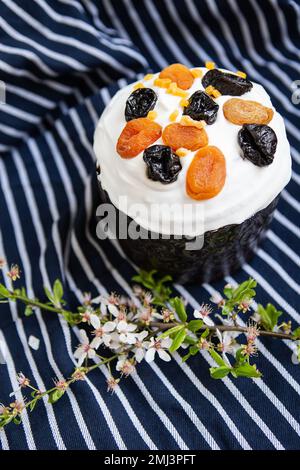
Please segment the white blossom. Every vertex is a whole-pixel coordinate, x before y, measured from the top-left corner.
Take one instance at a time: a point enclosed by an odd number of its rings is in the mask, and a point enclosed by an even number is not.
[[[133,351],[135,354],[135,358],[138,363],[140,363],[143,359],[145,355],[146,349],[149,342],[143,341],[148,335],[148,332],[145,330],[141,332],[137,334],[136,335],[135,349],[134,347]]]
[[[108,304],[107,308],[110,314],[112,315],[119,320],[124,319],[126,319],[126,314],[115,305],[111,304]]]
[[[160,314],[154,309],[150,306],[144,306],[142,307],[141,307],[134,318],[135,319],[137,319],[142,322],[148,325],[152,321],[155,319],[161,319],[163,318],[161,314]]]
[[[168,337],[161,340],[159,340],[152,338],[151,339],[148,345],[148,349],[146,353],[145,358],[146,362],[150,363],[151,362],[155,359],[155,353],[157,352],[160,358],[165,361],[167,362],[171,360],[171,356],[167,353],[165,349],[167,349],[171,346],[172,342],[171,338]]]
[[[114,393],[115,390],[118,385],[118,383],[120,379],[116,379],[113,377],[109,377],[107,380],[107,391],[111,391],[109,392]]]
[[[94,312],[92,308],[91,307],[87,307],[83,313],[81,313],[81,317],[82,317],[81,321],[86,323],[89,324],[91,323],[91,319],[94,314],[93,312]]]
[[[295,365],[300,363],[299,359],[300,353],[300,341],[295,341],[297,342],[291,342],[291,348],[293,352],[292,355],[291,359],[293,364],[295,364]]]
[[[122,374],[123,375],[128,376],[134,372],[135,371],[135,367],[131,361],[125,356],[121,356],[118,361],[116,365],[116,370],[121,372]]]
[[[106,335],[104,338],[104,344],[112,350],[117,351],[122,347],[125,345],[120,342],[120,337],[119,333],[115,330],[109,335],[109,339]]]
[[[103,295],[101,295],[97,297],[92,300],[92,303],[99,304],[100,304],[100,310],[103,316],[107,316],[108,312],[112,314],[113,316],[117,317],[119,312],[117,306],[119,303],[119,299],[116,295],[112,294],[108,297]]]
[[[86,358],[90,359],[94,357],[96,353],[94,349],[95,345],[94,342],[96,338],[90,343],[87,335],[85,331],[83,329],[79,332],[81,340],[81,343],[74,353],[74,357],[79,360],[78,361],[77,366],[80,367],[83,363]]]
[[[219,292],[215,291],[211,297],[210,296],[210,301],[218,305],[223,302],[224,299],[223,298]]]
[[[91,294],[90,292],[84,292],[82,297],[82,301],[83,305],[87,306],[91,304],[92,301]]]
[[[219,347],[221,350],[223,358],[230,366],[230,363],[226,355],[227,354],[232,354],[234,357],[236,352],[240,347],[241,346],[239,344],[235,342],[235,337],[239,335],[239,333],[226,331],[225,331],[222,335],[218,328],[215,333],[217,334],[220,344],[219,342]]]
[[[199,309],[200,310],[194,310],[194,316],[195,318],[203,320],[204,323],[209,326],[214,326],[214,322],[212,320],[209,316],[211,314],[212,310],[207,304],[202,304]]]
[[[136,341],[136,334],[132,333],[136,330],[137,326],[132,323],[127,323],[126,321],[122,320],[117,324],[117,330],[119,334],[119,339],[121,343],[130,344],[134,344]]]
[[[91,325],[96,329],[92,332],[95,337],[93,341],[93,345],[95,349],[98,349],[100,345],[104,343],[107,347],[112,339],[110,333],[115,330],[116,326],[116,322],[109,321],[101,325],[101,322],[98,316],[94,315],[93,315],[91,319]]]

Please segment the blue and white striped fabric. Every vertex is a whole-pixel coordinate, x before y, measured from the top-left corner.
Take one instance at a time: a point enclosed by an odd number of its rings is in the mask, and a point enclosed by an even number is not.
[[[0,79],[6,83],[6,104],[0,106],[0,256],[20,265],[28,293],[43,298],[43,285],[50,285],[57,277],[63,280],[68,303],[73,307],[81,300],[80,291],[130,293],[130,278],[135,272],[116,245],[96,238],[94,214],[98,203],[94,157],[92,149],[93,130],[103,108],[120,86],[151,69],[158,70],[175,61],[196,66],[209,59],[226,68],[245,71],[252,80],[262,83],[270,94],[274,104],[284,116],[293,155],[293,177],[283,193],[270,231],[257,256],[234,276],[213,285],[174,286],[187,299],[191,308],[208,299],[212,292],[221,290],[225,282],[236,283],[252,275],[259,282],[258,297],[261,304],[271,301],[284,312],[284,317],[300,323],[298,290],[299,272],[299,205],[298,201],[300,178],[299,126],[300,106],[291,101],[291,83],[300,78],[300,4],[298,0],[33,0],[1,0],[0,5]],[[211,359],[204,354],[182,365],[179,355],[170,363],[141,364],[136,375],[125,380],[114,396],[106,393],[106,370],[95,370],[85,382],[76,383],[54,407],[42,402],[32,414],[25,413],[21,426],[10,425],[0,435],[1,449],[300,449],[300,369],[291,363],[290,344],[260,338],[258,367],[265,372],[263,378],[255,381],[229,378],[217,382],[209,378],[208,369]],[[7,365],[0,365],[0,402],[7,400],[9,393],[17,388],[16,375],[20,370],[42,389],[50,385],[54,377],[69,376],[74,362],[72,352],[78,343],[77,332],[70,329],[54,315],[38,312],[29,318],[24,318],[22,306],[1,304],[0,338],[7,346]],[[27,345],[30,334],[40,339],[39,351],[35,351]]]

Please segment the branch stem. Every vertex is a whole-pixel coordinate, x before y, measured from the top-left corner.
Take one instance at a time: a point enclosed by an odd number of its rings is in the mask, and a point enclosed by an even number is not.
[[[34,307],[40,308],[40,309],[49,311],[60,314],[66,314],[74,316],[74,313],[65,309],[52,306],[38,301],[39,300],[30,299],[21,295],[18,295],[13,292],[10,292],[11,296],[7,299],[10,300],[18,300],[29,306]]]
[[[49,311],[64,315],[65,314],[75,316],[73,312],[42,303],[37,300],[29,299],[25,297],[20,295],[16,295],[14,292],[10,292],[11,296],[10,299],[19,300],[28,305]],[[201,331],[208,329],[213,332],[217,330],[221,331],[234,331],[243,333],[247,333],[247,328],[242,326],[234,325],[233,326],[219,325],[210,326],[205,324],[198,330]],[[259,333],[260,336],[271,337],[283,339],[288,340],[294,340],[296,339],[293,335],[279,332],[260,330]],[[152,327],[158,328],[161,330],[166,330],[176,326],[180,325],[180,323],[172,322],[173,323],[151,322],[149,326]]]
[[[221,331],[234,331],[243,333],[247,333],[247,327],[237,326],[216,325],[212,326],[204,324],[199,330],[199,331],[208,329],[213,332],[217,330]],[[284,339],[289,340],[296,340],[291,334],[289,334],[278,332],[259,330],[259,336],[265,336]],[[180,323],[174,323],[176,322],[171,323],[151,322],[150,326],[157,328],[161,330],[166,330],[180,325]]]

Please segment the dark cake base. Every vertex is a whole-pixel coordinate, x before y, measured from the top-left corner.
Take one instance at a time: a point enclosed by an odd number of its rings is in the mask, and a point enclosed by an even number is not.
[[[161,274],[170,274],[177,283],[197,282],[201,283],[214,281],[232,273],[238,269],[254,255],[258,245],[263,238],[271,221],[278,201],[278,197],[273,200],[271,204],[248,219],[241,224],[228,225],[213,231],[206,232],[204,236],[204,244],[200,250],[186,250],[186,243],[192,241],[185,237],[178,239],[172,237],[168,239],[163,239],[161,234],[155,235],[160,237],[152,240],[149,233],[148,239],[119,239],[119,243],[128,257],[139,267],[146,270],[155,269]],[[110,199],[99,183],[101,196],[101,200],[106,203],[111,203]],[[127,216],[127,227],[133,221]],[[120,212],[116,207],[118,218]]]

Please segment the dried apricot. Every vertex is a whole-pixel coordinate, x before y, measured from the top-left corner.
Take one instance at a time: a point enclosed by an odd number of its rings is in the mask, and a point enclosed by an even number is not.
[[[225,118],[234,124],[240,125],[247,124],[268,124],[271,120],[273,116],[273,109],[266,107],[255,101],[232,98],[225,103],[223,107],[223,111]]]
[[[159,78],[167,79],[171,79],[171,81],[176,83],[178,87],[184,90],[189,89],[192,85],[194,81],[193,75],[189,69],[185,66],[179,63],[175,63],[167,67],[160,72]]]
[[[162,137],[164,144],[169,146],[175,151],[182,147],[194,151],[208,144],[208,137],[206,131],[193,126],[185,126],[178,123],[173,123],[175,124],[170,124],[163,129]]]
[[[127,123],[121,133],[117,143],[116,149],[120,156],[126,159],[135,157],[147,147],[155,142],[161,135],[161,126],[155,122],[152,121],[146,118],[138,118],[127,122]]]
[[[226,175],[226,164],[224,155],[216,146],[208,146],[199,150],[195,155],[188,169],[186,177],[186,192],[192,199],[199,200],[209,199],[216,196],[222,189],[225,183]]]

